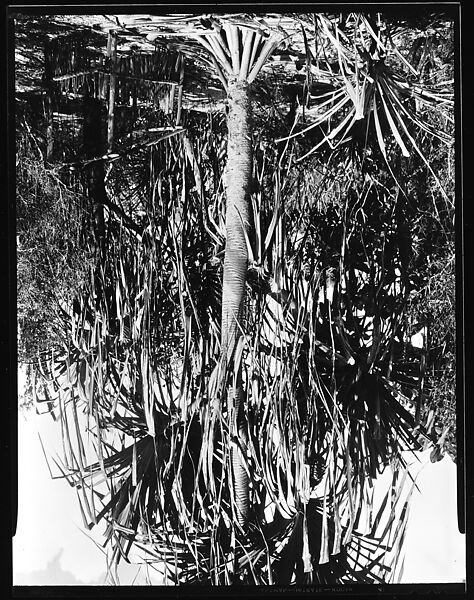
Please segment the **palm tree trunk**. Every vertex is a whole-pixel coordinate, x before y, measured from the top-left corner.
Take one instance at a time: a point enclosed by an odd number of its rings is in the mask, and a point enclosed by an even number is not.
[[[223,357],[230,366],[240,328],[240,323],[248,265],[248,256],[246,238],[251,228],[250,197],[250,187],[252,167],[252,153],[250,133],[250,100],[248,83],[243,81],[229,82],[228,93],[228,137],[226,179],[226,246],[224,264],[222,302],[222,325],[221,336]]]
[[[249,508],[249,483],[248,474],[244,464],[246,460],[245,456],[248,440],[246,425],[243,415],[243,405],[244,393],[242,383],[240,380],[235,388],[228,392],[233,393],[235,421],[235,433],[237,438],[238,444],[232,445],[231,450],[231,458],[233,475],[234,495],[237,511],[237,519],[240,525],[244,528],[248,520]]]
[[[226,179],[226,247],[224,264],[222,300],[222,326],[221,330],[222,354],[225,364],[234,368],[241,369],[241,365],[232,365],[236,343],[240,335],[242,326],[241,318],[248,264],[248,255],[246,238],[251,230],[250,189],[252,170],[252,152],[250,124],[251,108],[248,82],[242,81],[229,81],[228,90],[228,137]],[[240,373],[235,373],[237,384],[228,390],[228,397],[234,401],[234,416],[236,420],[230,427],[236,432],[241,450],[233,448],[231,456],[237,514],[237,520],[244,527],[248,519],[249,505],[249,489],[247,472],[244,465],[247,442],[245,423],[243,417],[243,400],[244,394]]]

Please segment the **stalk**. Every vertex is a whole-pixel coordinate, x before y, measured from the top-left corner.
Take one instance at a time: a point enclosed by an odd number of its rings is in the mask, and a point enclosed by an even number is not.
[[[249,485],[247,471],[244,463],[247,444],[247,440],[243,410],[243,392],[240,360],[234,366],[233,361],[236,344],[243,324],[241,320],[248,264],[248,253],[246,239],[251,229],[250,187],[252,170],[252,152],[250,130],[251,109],[249,87],[246,81],[230,80],[228,84],[228,137],[226,179],[226,246],[224,264],[222,302],[222,324],[221,331],[222,353],[225,364],[237,371],[234,375],[235,386],[229,386],[228,397],[234,401],[234,422],[230,424],[230,430],[236,432],[242,452],[235,447],[232,451],[231,458],[238,522],[244,528],[248,520],[249,504]]]
[[[228,92],[228,135],[226,181],[226,246],[224,264],[222,302],[222,320],[221,337],[223,358],[229,366],[235,349],[236,340],[241,326],[241,318],[248,264],[248,255],[246,237],[250,235],[251,224],[250,189],[252,166],[252,156],[250,132],[250,104],[249,87],[246,81],[229,81]]]

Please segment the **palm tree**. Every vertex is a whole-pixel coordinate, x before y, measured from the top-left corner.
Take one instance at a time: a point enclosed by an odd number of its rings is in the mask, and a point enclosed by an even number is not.
[[[127,190],[118,168],[108,184],[116,205],[109,215],[107,263],[99,263],[78,306],[63,313],[63,326],[72,342],[43,370],[56,384],[67,462],[60,466],[73,484],[82,486],[82,504],[87,525],[107,517],[115,562],[135,545],[177,582],[268,583],[387,580],[386,567],[378,558],[369,570],[359,562],[358,554],[391,544],[400,547],[404,527],[396,527],[396,495],[385,530],[377,537],[381,515],[374,515],[369,539],[361,535],[362,506],[371,514],[370,486],[378,471],[395,464],[394,487],[403,483],[401,449],[418,447],[423,430],[409,410],[409,395],[420,379],[420,356],[405,342],[403,326],[411,285],[406,247],[411,244],[399,223],[408,210],[401,200],[406,193],[391,158],[413,153],[430,168],[414,128],[448,143],[450,139],[421,116],[451,101],[448,95],[402,78],[399,61],[407,61],[391,37],[397,29],[358,13],[343,18],[320,15],[132,16],[97,22],[127,39],[158,43],[162,56],[184,56],[185,80],[173,68],[162,85],[172,106],[175,85],[182,86],[177,118],[164,115],[150,159],[146,145],[123,152],[123,160],[149,175],[148,195]],[[198,64],[213,68],[227,108],[226,125],[210,109],[204,125],[189,112],[182,127],[187,68],[197,77]],[[76,408],[76,395],[82,400],[96,439],[98,461],[88,464]],[[286,115],[265,114],[268,139],[251,139],[259,120],[251,105],[263,106],[267,97],[285,107]],[[124,217],[138,201],[145,210],[133,228]],[[277,89],[269,90],[259,72],[275,79]],[[447,213],[451,209],[448,192],[442,192]],[[275,143],[271,126],[279,132],[280,141]],[[68,428],[72,417],[77,439]],[[227,140],[225,173],[222,157]],[[222,204],[225,179],[225,220]]]
[[[234,384],[229,387],[228,394],[234,405],[235,425],[230,426],[236,429],[242,452],[232,451],[232,460],[238,521],[244,527],[248,519],[249,497],[247,468],[244,464],[247,444],[246,428],[243,422],[243,405],[244,391],[242,385],[241,365],[233,363],[237,343],[244,331],[242,317],[242,312],[249,262],[248,241],[252,231],[251,190],[252,163],[251,114],[251,84],[266,61],[282,40],[281,32],[270,32],[267,40],[258,32],[247,26],[229,21],[222,24],[214,18],[211,26],[217,31],[210,36],[198,36],[199,41],[210,53],[227,92],[227,138],[226,193],[226,240],[222,290],[221,350],[224,364],[224,379],[226,370],[230,365]]]

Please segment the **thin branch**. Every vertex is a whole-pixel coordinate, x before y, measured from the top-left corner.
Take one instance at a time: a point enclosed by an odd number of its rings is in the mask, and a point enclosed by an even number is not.
[[[248,82],[252,83],[255,79],[265,63],[271,54],[278,46],[282,40],[278,35],[278,39],[272,38],[266,41],[264,45],[260,55],[257,61],[253,67],[248,77]]]
[[[110,73],[106,70],[97,68],[98,69],[91,69],[86,71],[82,71],[53,77],[52,80],[56,82],[65,81],[78,77],[83,76],[98,74],[103,74],[107,75]],[[147,82],[164,85],[177,86],[180,84],[174,81],[158,80],[142,77],[120,74],[116,74],[116,79],[124,79]]]
[[[255,32],[251,30],[247,30],[244,43],[242,58],[240,67],[239,80],[246,80],[248,76],[249,68],[250,54],[253,46],[253,42],[255,37]]]
[[[212,48],[211,52],[221,63],[224,69],[228,75],[232,75],[233,70],[231,65],[225,55],[222,47],[216,37],[209,36],[209,43]],[[201,43],[203,43],[201,39]]]
[[[230,42],[231,60],[232,58],[233,75],[238,76],[240,71],[239,50],[239,30],[237,26],[233,25],[226,26],[227,37]]]
[[[63,169],[68,167],[72,170],[77,168],[86,166],[93,163],[101,161],[114,161],[129,155],[132,152],[138,149],[145,148],[156,144],[175,135],[179,134],[185,131],[185,127],[180,127],[176,128],[165,128],[169,130],[157,139],[144,143],[138,143],[133,145],[124,151],[119,153],[113,153],[68,163],[64,163],[56,168]]]

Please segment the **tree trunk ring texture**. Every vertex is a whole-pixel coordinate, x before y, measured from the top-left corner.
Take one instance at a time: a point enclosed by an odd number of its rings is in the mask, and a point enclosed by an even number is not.
[[[230,81],[228,87],[228,116],[227,120],[228,134],[226,177],[226,246],[224,264],[222,300],[222,332],[221,336],[223,357],[228,365],[231,361],[240,332],[241,318],[248,264],[248,255],[246,237],[250,233],[251,225],[250,198],[250,187],[252,171],[252,152],[250,122],[251,110],[249,84],[244,81]]]

